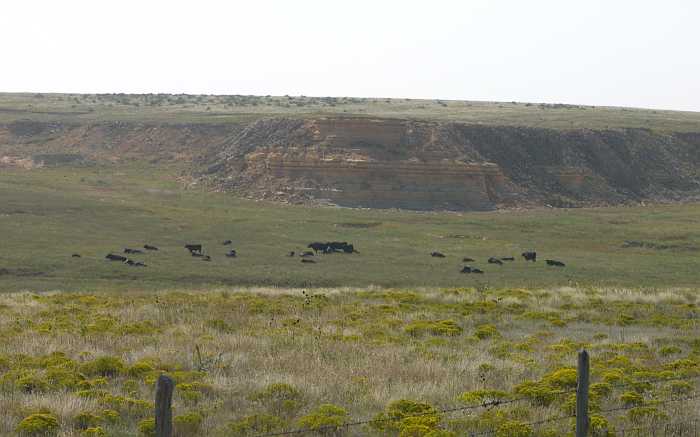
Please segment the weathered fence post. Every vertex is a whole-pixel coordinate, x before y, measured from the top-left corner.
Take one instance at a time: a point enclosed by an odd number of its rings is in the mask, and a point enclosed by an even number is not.
[[[575,437],[588,437],[589,433],[588,401],[589,397],[589,376],[590,370],[589,355],[585,349],[579,352],[578,359],[576,401],[576,428]]]
[[[156,437],[172,437],[172,396],[174,389],[174,381],[169,377],[165,375],[160,375],[157,382],[155,401],[155,433]]]

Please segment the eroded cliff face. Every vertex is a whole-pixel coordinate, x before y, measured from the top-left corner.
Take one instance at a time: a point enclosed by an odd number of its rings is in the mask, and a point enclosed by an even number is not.
[[[647,199],[680,199],[696,196],[700,190],[700,135],[655,133],[646,130],[568,131],[358,118],[320,118],[303,120],[274,119],[255,122],[227,142],[212,169],[223,187],[256,197],[284,200],[318,200],[345,206],[389,208],[479,210],[508,206],[527,206],[548,204],[559,206],[610,204]]]
[[[606,130],[559,130],[349,117],[320,117],[305,119],[278,118],[258,120],[245,125],[224,124],[72,123],[16,122],[0,126],[0,169],[12,167],[30,169],[46,165],[74,165],[89,161],[141,161],[153,164],[175,161],[189,165],[193,178],[207,183],[214,188],[253,198],[297,202],[316,202],[358,207],[470,210],[482,210],[502,207],[606,205],[645,200],[655,201],[700,199],[700,133],[663,133],[642,129]]]

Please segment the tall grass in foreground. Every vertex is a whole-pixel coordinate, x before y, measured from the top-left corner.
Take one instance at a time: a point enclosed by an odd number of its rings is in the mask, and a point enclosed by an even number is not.
[[[174,402],[177,435],[249,435],[299,427],[312,428],[369,418],[371,423],[346,429],[340,435],[417,435],[448,436],[493,430],[503,436],[518,430],[526,435],[564,435],[572,429],[570,419],[530,428],[525,424],[548,417],[571,415],[577,350],[585,346],[592,355],[592,410],[599,430],[642,426],[655,422],[698,418],[697,400],[672,404],[658,402],[671,396],[695,395],[700,374],[700,339],[698,326],[697,289],[651,290],[578,288],[494,289],[485,287],[414,289],[222,289],[201,291],[70,293],[16,293],[0,295],[0,435],[37,427],[56,435],[141,435],[150,433],[154,383],[159,374],[168,373],[177,381]],[[520,400],[494,408],[476,408],[449,414],[439,414],[438,409],[478,404],[495,400]],[[620,404],[630,408],[616,413],[603,412]]]

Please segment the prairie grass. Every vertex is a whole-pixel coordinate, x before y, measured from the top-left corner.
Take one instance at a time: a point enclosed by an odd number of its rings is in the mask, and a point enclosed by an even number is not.
[[[51,414],[59,421],[59,436],[80,436],[90,424],[111,436],[136,436],[151,412],[155,378],[163,372],[176,379],[174,406],[178,435],[253,435],[269,430],[326,426],[353,420],[380,419],[372,424],[348,428],[337,435],[462,435],[473,432],[514,430],[546,417],[570,415],[577,351],[583,347],[591,351],[593,390],[592,412],[628,405],[630,410],[599,414],[610,429],[644,425],[659,420],[697,419],[697,400],[661,405],[664,398],[696,395],[700,364],[700,345],[697,319],[698,289],[643,290],[620,288],[569,287],[547,288],[436,288],[414,289],[363,288],[289,289],[257,287],[253,289],[223,287],[212,289],[183,289],[154,291],[7,293],[0,296],[0,405],[5,413],[0,421],[0,434],[12,434],[23,419],[37,413]],[[433,410],[524,397],[520,401],[494,408],[478,408],[445,415]],[[565,435],[571,429],[570,419],[535,428],[529,435]],[[423,411],[419,425],[410,412]]]
[[[250,201],[197,188],[184,189],[181,181],[171,176],[178,171],[133,163],[124,165],[0,171],[0,291],[32,290],[106,291],[241,286],[277,288],[372,287],[523,287],[527,288],[573,286],[648,288],[691,287],[700,283],[700,242],[699,203],[588,209],[551,209],[470,213],[441,213],[333,208],[315,208]],[[360,254],[317,256],[315,265],[302,265],[298,257],[288,257],[289,251],[301,252],[311,241],[350,241]],[[161,250],[133,257],[149,266],[140,270],[104,260],[107,253],[142,247],[146,243],[158,246]],[[563,269],[546,266],[544,262],[527,263],[518,255],[525,250],[536,250],[541,258],[559,259],[568,265]],[[182,245],[201,242],[212,259],[208,264],[190,256]],[[483,275],[459,274],[464,256],[476,259],[471,265],[486,271]],[[485,263],[489,257],[516,256],[516,261],[499,267]],[[235,260],[223,255],[229,248],[220,244],[230,238],[239,255]],[[430,257],[432,250],[446,254],[444,260]],[[629,241],[653,244],[630,245]],[[83,258],[71,258],[74,252]]]

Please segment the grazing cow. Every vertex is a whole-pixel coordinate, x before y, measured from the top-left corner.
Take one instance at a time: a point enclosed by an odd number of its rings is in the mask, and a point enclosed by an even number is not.
[[[232,244],[232,240],[224,240],[222,243],[222,245],[230,245]]]
[[[565,263],[564,263],[560,261],[547,259],[548,260],[545,260],[547,265],[551,266],[564,267],[565,267]]]
[[[503,257],[499,259],[502,261],[513,261],[516,259],[513,257]]]
[[[123,262],[127,261],[127,258],[123,256],[119,255],[112,254],[110,253],[104,258],[108,259],[106,260]]]
[[[124,262],[126,264],[132,266],[135,264],[135,261],[132,260],[127,258]]]
[[[70,256],[73,258],[81,258],[81,255],[76,253],[75,253]]]
[[[536,252],[532,251],[525,251],[527,252],[523,252],[521,255],[525,260],[526,261],[531,261],[536,262],[537,255]]]
[[[316,253],[320,251],[324,251],[328,247],[327,243],[316,242],[312,242],[306,247],[311,249]]]
[[[184,247],[192,253],[196,253],[194,252],[201,254],[202,252],[202,245],[200,244],[186,244]]]
[[[143,251],[136,249],[125,248],[123,252],[123,253],[132,254],[143,254]]]
[[[303,263],[315,263],[317,262],[311,259],[308,259],[304,258],[300,261]]]
[[[468,266],[464,266],[460,271],[460,273],[472,273],[472,267]]]
[[[232,250],[234,249],[230,250],[225,255],[225,256],[230,258],[234,258],[238,255],[237,254],[236,250]]]
[[[294,257],[295,255],[295,251],[290,251],[288,255],[290,257]]]
[[[156,247],[151,245],[146,244],[142,247],[144,247],[144,249],[151,251],[156,251],[160,250]]]
[[[461,261],[466,262],[474,262],[475,260],[471,258],[467,257],[466,257]]]
[[[314,256],[314,252],[310,251],[305,251],[300,254],[300,257],[310,257]]]
[[[497,258],[491,257],[488,259],[488,263],[491,264],[503,265],[503,262],[499,259]]]
[[[471,273],[479,274],[483,274],[484,272],[481,270],[477,268],[472,268]]]
[[[431,257],[441,258],[445,258],[445,255],[439,252],[435,251],[430,253]]]

